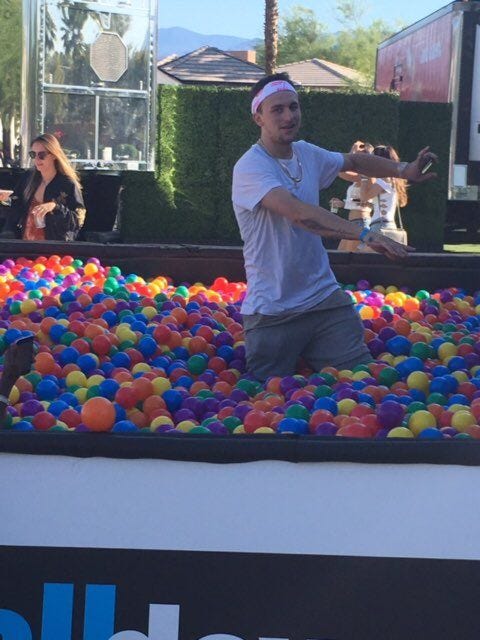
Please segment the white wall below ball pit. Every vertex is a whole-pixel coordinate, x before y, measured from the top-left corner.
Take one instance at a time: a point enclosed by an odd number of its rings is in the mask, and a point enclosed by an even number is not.
[[[241,464],[216,464],[144,459],[133,460],[11,454],[0,454],[0,484],[3,488],[0,504],[0,546],[14,546],[205,551],[480,560],[480,467],[416,464],[292,463],[268,460]]]

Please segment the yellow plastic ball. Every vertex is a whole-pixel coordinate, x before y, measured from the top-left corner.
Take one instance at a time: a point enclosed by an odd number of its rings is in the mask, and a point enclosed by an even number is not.
[[[355,381],[361,380],[368,377],[371,377],[371,374],[369,372],[363,371],[358,371],[354,373],[353,372],[352,379]]]
[[[88,389],[83,387],[80,388],[75,390],[74,394],[82,405],[85,402],[87,398]]]
[[[155,307],[149,306],[143,308],[142,313],[150,320],[158,313]]]
[[[461,432],[465,431],[469,427],[478,423],[475,417],[470,411],[466,410],[459,410],[452,415],[451,425],[456,429]]]
[[[98,267],[96,264],[92,263],[87,263],[84,267],[84,274],[89,277],[95,275],[98,271]]]
[[[256,429],[253,433],[256,434],[273,434],[276,432],[270,427],[264,426]]]
[[[469,378],[466,372],[458,370],[459,371],[455,371],[451,374],[459,383],[466,382],[470,379]]]
[[[435,417],[428,411],[424,410],[419,410],[412,413],[410,417],[408,422],[408,426],[415,436],[418,436],[424,429],[437,426]]]
[[[68,387],[73,386],[86,387],[87,383],[87,377],[83,372],[79,371],[72,371],[66,375],[66,383]]]
[[[23,314],[28,314],[33,312],[36,311],[37,307],[35,301],[32,299],[25,299],[27,300],[23,300],[20,304],[20,309]]]
[[[411,439],[415,437],[411,430],[405,427],[397,427],[392,429],[391,429],[387,435],[387,438],[407,438]]]
[[[171,389],[171,383],[169,379],[161,377],[156,377],[158,378],[154,378],[152,382],[155,393],[156,394],[161,395],[166,391],[170,389]]]
[[[448,410],[453,413],[466,410],[466,405],[458,403],[454,403],[448,407]]]
[[[445,342],[438,347],[438,355],[440,359],[444,360],[447,358],[457,355],[457,350],[458,352],[457,346],[449,342]]]
[[[199,426],[196,423],[190,420],[184,420],[182,421],[175,426],[176,430],[186,433],[190,432],[195,426]]]
[[[414,371],[408,375],[406,382],[410,389],[417,389],[427,393],[429,389],[430,381],[428,376],[425,372],[419,371]]]
[[[91,376],[87,379],[86,384],[87,388],[89,388],[93,386],[100,385],[105,379],[105,377],[99,374],[96,374]]]
[[[345,398],[337,402],[338,413],[342,415],[350,415],[353,409],[357,406],[357,402],[350,398]]]
[[[239,426],[235,427],[232,433],[235,434],[245,434],[245,429],[243,425],[237,425]]]
[[[149,428],[153,431],[160,426],[165,425],[171,425],[173,429],[174,425],[173,420],[167,416],[158,416],[153,419]]]
[[[374,316],[374,312],[372,308],[368,306],[363,306],[359,311],[360,318],[363,320],[372,319]]]
[[[133,374],[138,373],[143,373],[151,371],[151,366],[144,362],[140,362],[136,364],[133,366],[132,371]]]

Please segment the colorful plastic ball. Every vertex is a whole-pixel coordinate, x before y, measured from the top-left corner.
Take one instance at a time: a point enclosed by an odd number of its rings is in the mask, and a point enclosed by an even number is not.
[[[338,413],[342,415],[350,415],[351,411],[357,406],[357,402],[351,398],[345,398],[338,401],[337,405],[338,409]]]
[[[114,405],[108,400],[101,397],[95,397],[87,400],[81,410],[81,418],[83,423],[92,431],[98,432],[109,431],[112,427],[115,421],[116,415]]]
[[[418,435],[418,439],[438,440],[442,440],[444,438],[444,434],[438,429],[434,427],[429,427],[422,430]]]
[[[187,367],[189,372],[195,375],[201,374],[207,369],[208,363],[203,356],[198,354],[199,355],[194,355],[190,357],[187,361]]]
[[[112,428],[112,432],[117,433],[132,433],[140,431],[136,424],[129,420],[121,420],[123,421],[116,422]]]
[[[390,339],[386,342],[386,346],[389,352],[396,356],[401,355],[410,355],[411,343],[405,336],[398,335]]]
[[[392,400],[387,400],[382,402],[377,409],[377,417],[380,424],[383,428],[390,429],[400,426],[405,414],[405,409],[400,403]]]
[[[412,431],[416,437],[425,429],[431,427],[436,427],[436,420],[434,416],[429,412],[425,410],[419,410],[410,414],[408,422],[408,428]]]
[[[425,372],[420,371],[416,371],[409,374],[406,381],[409,388],[419,390],[426,392],[429,390],[430,380],[428,376]]]
[[[389,438],[400,438],[413,439],[415,436],[411,430],[403,426],[399,426],[394,428],[389,431],[386,437]]]
[[[400,379],[400,375],[396,369],[392,367],[384,367],[379,373],[377,377],[378,383],[385,386],[390,387],[396,382]]]
[[[52,380],[45,379],[38,383],[35,391],[37,396],[40,400],[53,400],[58,394],[59,390],[59,386]]]
[[[303,420],[308,422],[310,416],[310,412],[306,407],[301,404],[293,404],[288,407],[285,412],[286,418],[294,418]]]
[[[173,389],[169,389],[163,393],[162,397],[165,402],[167,407],[170,412],[173,412],[180,408],[182,401],[182,395],[178,391]]]
[[[294,418],[284,418],[278,423],[277,428],[277,432],[282,433],[307,434],[309,431],[308,424],[305,420]]]
[[[452,417],[451,426],[460,432],[464,432],[469,427],[473,425],[477,424],[477,420],[471,412],[467,410],[460,410],[456,411]]]
[[[331,422],[324,422],[315,427],[314,434],[318,436],[335,436],[338,430],[338,426]]]
[[[79,371],[71,371],[66,377],[66,383],[68,387],[82,387],[86,386],[87,382],[86,376],[83,372]]]
[[[83,373],[87,374],[91,372],[96,368],[97,364],[97,360],[90,354],[82,354],[77,360],[77,365]]]
[[[42,411],[35,414],[32,419],[32,423],[35,429],[39,431],[46,431],[56,424],[56,417],[50,412]]]
[[[16,431],[25,432],[34,431],[34,427],[32,423],[26,420],[21,420],[11,425],[12,430]]]
[[[314,403],[313,408],[315,410],[319,409],[323,409],[330,412],[334,416],[338,414],[338,408],[336,400],[328,396],[319,397]]]

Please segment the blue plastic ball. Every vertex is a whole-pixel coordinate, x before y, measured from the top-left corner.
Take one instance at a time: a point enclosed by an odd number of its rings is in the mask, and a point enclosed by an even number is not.
[[[35,390],[37,396],[39,400],[52,400],[58,395],[59,387],[54,381],[43,378],[37,385]],[[68,405],[65,406],[68,408]]]

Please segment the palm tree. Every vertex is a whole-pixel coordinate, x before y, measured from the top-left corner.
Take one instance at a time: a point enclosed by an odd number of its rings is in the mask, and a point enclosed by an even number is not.
[[[277,59],[278,41],[278,0],[265,0],[265,21],[264,26],[265,48],[265,71],[267,75],[274,73]]]

